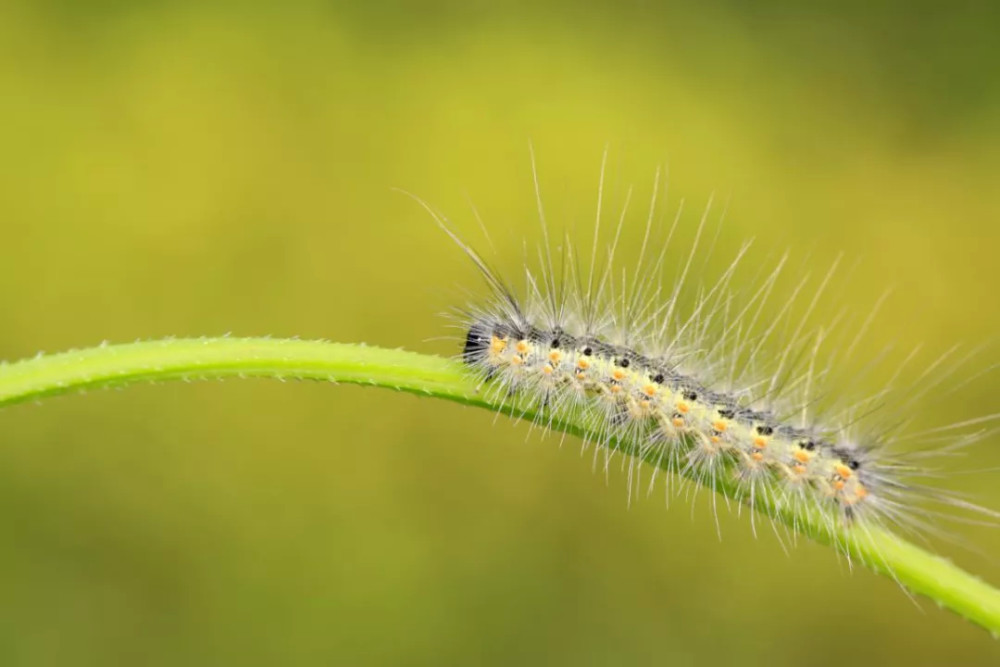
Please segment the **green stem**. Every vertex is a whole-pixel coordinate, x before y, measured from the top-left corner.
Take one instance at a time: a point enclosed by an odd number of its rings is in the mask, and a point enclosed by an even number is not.
[[[486,394],[477,392],[474,383],[458,362],[406,351],[325,342],[259,338],[204,338],[153,341],[121,345],[109,345],[29,359],[0,366],[0,406],[95,388],[119,387],[144,381],[219,379],[233,377],[260,377],[315,380],[376,386],[436,397],[530,418],[536,415],[528,403],[497,404]],[[886,530],[873,526],[846,528],[821,511],[806,509],[804,504],[778,504],[764,494],[755,502],[755,508],[820,542],[836,546],[880,573],[889,575],[911,591],[925,596],[995,634],[1000,634],[1000,592],[967,572]],[[568,416],[552,423],[552,428],[585,437],[589,436],[586,420]],[[738,501],[739,490],[733,481],[717,480],[714,490]],[[637,453],[636,443],[618,442],[610,446],[627,454]]]

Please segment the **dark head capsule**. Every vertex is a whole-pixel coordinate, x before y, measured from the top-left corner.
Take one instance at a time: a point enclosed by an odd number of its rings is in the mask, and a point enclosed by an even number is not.
[[[491,330],[484,324],[480,323],[475,323],[470,328],[466,336],[462,357],[463,361],[468,364],[474,364],[483,361],[487,354],[490,347],[492,336]]]

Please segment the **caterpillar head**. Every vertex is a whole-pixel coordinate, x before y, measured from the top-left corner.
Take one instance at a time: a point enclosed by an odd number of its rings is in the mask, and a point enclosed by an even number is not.
[[[483,363],[489,354],[493,340],[495,336],[494,327],[490,323],[480,320],[473,323],[467,332],[462,355],[462,359],[466,364],[475,365]]]

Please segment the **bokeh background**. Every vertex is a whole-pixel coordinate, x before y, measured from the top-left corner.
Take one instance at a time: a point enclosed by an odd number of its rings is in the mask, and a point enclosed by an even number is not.
[[[494,234],[501,268],[518,271],[522,239],[538,240],[528,147],[533,141],[550,219],[571,229],[591,227],[601,153],[608,146],[608,201],[617,206],[631,183],[644,200],[657,165],[669,168],[670,203],[687,200],[693,223],[711,192],[728,204],[719,260],[745,239],[825,268],[841,250],[855,271],[839,296],[850,311],[865,312],[888,285],[896,288],[871,336],[871,346],[925,344],[927,362],[956,342],[991,343],[1000,322],[1000,188],[1000,48],[990,3],[778,3],[462,2],[277,3],[8,0],[0,6],[0,355],[7,359],[101,342],[229,332],[330,338],[450,354],[456,350],[439,315],[475,277],[465,261],[400,187],[431,201],[475,239],[474,205]],[[411,664],[997,664],[1000,648],[987,634],[926,602],[913,603],[889,580],[849,568],[828,549],[803,542],[786,554],[771,534],[754,539],[746,519],[723,513],[720,544],[703,493],[692,514],[683,502],[665,508],[662,493],[627,505],[623,476],[595,474],[576,442],[558,443],[474,409],[357,387],[247,382],[137,387],[9,408],[0,413],[0,662],[6,665]],[[987,374],[955,396],[936,392],[920,402],[917,422],[935,425],[997,411],[998,379]],[[999,584],[997,530],[959,529],[971,549],[940,539],[935,547]],[[995,473],[957,475],[944,482],[1000,507]],[[995,437],[950,465],[960,473],[1000,465]],[[996,348],[986,348],[973,365],[995,363]],[[885,378],[875,372],[863,388],[873,392]]]

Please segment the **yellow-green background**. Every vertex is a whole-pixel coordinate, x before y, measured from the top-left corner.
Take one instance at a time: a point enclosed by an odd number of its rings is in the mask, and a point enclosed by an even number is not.
[[[856,270],[840,301],[862,313],[889,284],[897,288],[870,340],[872,347],[926,345],[925,363],[955,342],[990,343],[999,323],[1000,97],[997,22],[986,4],[828,2],[824,4],[689,3],[659,8],[656,3],[199,3],[38,0],[0,5],[0,358],[110,341],[218,333],[296,335],[454,353],[441,313],[474,278],[466,262],[398,186],[426,198],[475,238],[473,203],[494,232],[505,272],[520,266],[520,239],[538,240],[527,144],[534,141],[549,215],[558,225],[589,228],[602,150],[609,146],[608,196],[617,205],[630,182],[645,195],[656,165],[669,166],[672,204],[686,197],[693,221],[711,191],[729,203],[720,250],[755,235],[761,259],[790,248],[799,264],[825,269],[840,250]],[[849,568],[827,549],[803,542],[786,555],[768,530],[754,540],[747,521],[723,513],[720,544],[702,494],[692,516],[683,500],[665,509],[661,493],[627,507],[623,477],[592,474],[590,457],[483,412],[384,391],[252,381],[220,384],[145,386],[6,409],[0,419],[0,665],[356,664],[997,664],[1000,648],[984,632],[925,602],[915,606],[889,580]],[[988,375],[957,395],[932,394],[919,403],[919,422],[932,425],[997,411],[998,380]],[[1000,584],[996,530],[959,531],[982,554],[937,541],[951,557]],[[958,476],[945,482],[1000,506],[995,474]],[[950,467],[961,471],[1000,465],[995,437]],[[975,363],[988,366],[998,355],[988,348]],[[878,390],[877,373],[861,389]]]

